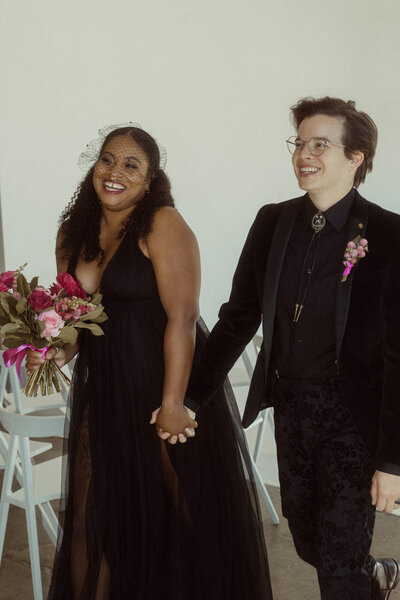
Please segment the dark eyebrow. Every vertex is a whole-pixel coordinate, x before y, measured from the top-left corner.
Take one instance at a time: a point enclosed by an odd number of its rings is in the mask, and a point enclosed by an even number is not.
[[[129,156],[124,158],[126,159],[124,160],[135,160],[140,164],[142,164],[139,158],[138,158],[134,156]],[[111,155],[115,160],[115,157],[113,153],[109,151],[104,151],[103,150],[102,155],[107,154]]]
[[[328,142],[330,142],[332,141],[328,138],[324,136],[312,136],[312,138]],[[297,141],[305,141],[298,137],[297,135],[296,140]]]
[[[127,159],[125,160],[135,160],[141,164],[142,164],[140,160],[141,159],[136,158],[138,157],[133,156],[129,156],[125,158]]]

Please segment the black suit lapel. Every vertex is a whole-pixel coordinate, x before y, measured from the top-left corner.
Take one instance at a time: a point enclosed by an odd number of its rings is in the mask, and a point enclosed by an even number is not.
[[[336,355],[338,361],[346,326],[354,275],[357,265],[353,269],[351,273],[347,278],[345,282],[341,282],[344,265],[341,265],[339,274],[336,301]],[[368,219],[368,204],[366,200],[362,198],[358,192],[356,191],[347,227],[347,232],[346,243],[352,240],[358,235],[365,236]],[[342,249],[344,254],[345,248]]]
[[[277,295],[281,271],[289,239],[304,197],[300,197],[289,202],[285,205],[277,222],[271,243],[265,274],[263,290],[263,334],[265,354],[265,365],[269,364],[274,326]]]

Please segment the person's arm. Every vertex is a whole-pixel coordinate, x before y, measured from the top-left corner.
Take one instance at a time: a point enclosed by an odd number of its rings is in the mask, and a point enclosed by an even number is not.
[[[154,269],[160,298],[168,319],[164,335],[164,358],[165,370],[162,405],[156,416],[157,429],[170,433],[169,441],[173,443],[178,439],[183,442],[197,424],[190,416],[188,411],[184,406],[184,399],[192,365],[195,343],[196,324],[199,314],[200,272],[200,258],[196,238],[179,213],[174,208],[164,207],[155,214],[152,231],[146,240],[146,249]]]
[[[59,368],[60,368],[72,360],[79,350],[78,343],[71,345],[70,343],[59,349],[51,348],[46,354],[46,359],[53,359]],[[38,370],[40,366],[45,360],[42,356],[40,352],[34,351],[28,349],[26,357],[26,369],[28,376],[32,370]],[[68,268],[68,262],[62,255],[61,249],[62,239],[62,233],[60,228],[57,235],[56,248],[55,252],[56,256],[57,273],[66,272]]]
[[[188,399],[185,403],[189,408],[196,410],[201,406],[205,406],[210,400],[215,392],[223,383],[229,372],[257,331],[260,324],[262,311],[257,276],[256,246],[265,217],[265,207],[259,212],[249,232],[238,262],[233,279],[231,293],[228,302],[222,305],[219,312],[219,320],[213,328],[202,352],[199,367],[193,370],[187,393]],[[258,268],[264,275],[268,250],[268,236],[262,235],[263,254],[264,258]]]
[[[400,420],[400,281],[400,265],[397,252],[392,251],[389,257],[390,264],[386,274],[383,293],[384,331],[384,383],[380,419],[377,469],[374,475],[371,490],[372,503],[385,512],[391,512],[395,506],[396,499],[400,498],[400,446],[399,442]]]

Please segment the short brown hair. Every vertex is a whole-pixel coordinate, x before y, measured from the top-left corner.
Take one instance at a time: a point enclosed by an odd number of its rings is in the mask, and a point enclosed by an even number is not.
[[[342,142],[345,146],[344,152],[347,157],[351,158],[353,154],[358,151],[364,153],[364,160],[357,170],[355,175],[354,184],[356,188],[364,181],[367,173],[373,170],[373,159],[375,154],[378,134],[376,125],[373,121],[366,113],[358,111],[355,107],[355,102],[350,100],[346,101],[338,98],[334,98],[326,96],[318,99],[307,97],[300,100],[295,105],[291,107],[292,115],[292,119],[297,131],[303,119],[319,114],[336,117],[342,120],[344,125],[344,130]]]

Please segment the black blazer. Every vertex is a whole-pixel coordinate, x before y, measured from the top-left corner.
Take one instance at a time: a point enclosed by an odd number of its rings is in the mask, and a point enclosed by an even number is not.
[[[344,265],[339,262],[336,306],[336,338],[338,374],[356,424],[366,444],[376,459],[377,469],[400,475],[400,215],[388,211],[364,199],[356,192],[348,222],[347,241],[353,240],[359,233],[368,240],[369,252],[355,267],[345,282],[341,282]],[[248,427],[256,418],[260,410],[273,404],[272,389],[273,376],[270,362],[277,293],[281,270],[289,238],[304,198],[300,197],[278,204],[270,204],[261,208],[249,232],[235,272],[229,301],[221,307],[218,321],[208,339],[200,360],[201,367],[193,371],[187,394],[194,402],[191,406],[206,405],[257,330],[262,318],[264,343],[256,363],[243,418],[243,426]]]

